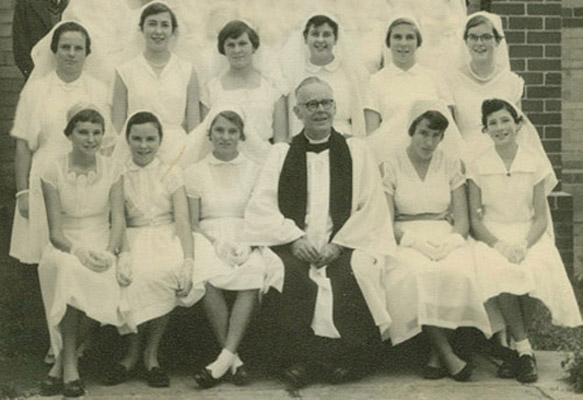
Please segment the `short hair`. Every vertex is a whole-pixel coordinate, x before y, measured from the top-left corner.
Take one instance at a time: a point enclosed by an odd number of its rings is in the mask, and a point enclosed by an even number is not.
[[[469,30],[477,26],[484,24],[488,24],[492,27],[494,38],[498,44],[503,38],[502,34],[497,30],[493,23],[490,19],[483,15],[476,15],[468,20],[465,26],[463,37],[464,41],[466,41],[468,37]]]
[[[73,21],[69,21],[61,24],[55,29],[51,38],[50,48],[53,53],[56,53],[58,49],[59,41],[62,35],[67,32],[79,32],[85,36],[85,56],[89,55],[91,52],[91,39],[89,34],[85,27],[78,23]]]
[[[319,83],[324,85],[328,87],[333,92],[332,88],[328,82],[318,77],[314,76],[309,76],[301,81],[296,88],[294,92],[296,99],[297,99],[299,92],[303,87],[313,83]]]
[[[64,132],[65,136],[69,137],[72,133],[78,123],[83,122],[88,122],[101,125],[103,133],[105,133],[105,122],[104,118],[97,110],[90,108],[84,108],[74,114],[68,121],[65,127]]]
[[[303,32],[304,39],[307,39],[309,31],[311,27],[317,28],[327,23],[332,29],[335,39],[338,40],[338,23],[331,18],[327,16],[323,15],[315,15],[310,18],[306,23]]]
[[[393,30],[396,26],[403,25],[408,25],[412,26],[416,36],[417,40],[417,47],[421,46],[423,41],[422,36],[417,25],[409,19],[405,18],[398,18],[391,23],[388,29],[387,34],[385,38],[385,43],[388,48],[390,48],[390,38]]]
[[[175,14],[170,7],[163,3],[158,2],[154,2],[146,6],[142,12],[140,16],[139,26],[142,31],[147,17],[167,12],[169,13],[171,18],[172,32],[174,32],[178,27],[177,19]]]
[[[515,123],[519,123],[522,122],[523,118],[518,112],[514,106],[510,103],[505,100],[495,98],[489,99],[483,101],[481,108],[482,118],[483,132],[485,132],[487,127],[487,120],[489,116],[495,112],[502,110],[507,110],[511,115]]]
[[[225,110],[218,113],[213,119],[210,125],[208,135],[210,139],[211,132],[215,124],[219,117],[221,117],[227,120],[232,123],[239,129],[240,133],[240,139],[244,141],[246,138],[244,130],[244,122],[241,116],[237,112],[229,110]]]
[[[249,39],[254,49],[257,50],[260,45],[260,40],[257,32],[246,23],[242,21],[238,20],[234,20],[227,23],[221,30],[218,35],[218,49],[219,53],[223,55],[225,54],[224,45],[227,39],[236,39],[245,33],[247,33]]]
[[[157,128],[160,140],[161,142],[163,138],[163,129],[160,121],[157,116],[150,112],[146,111],[141,111],[132,115],[127,121],[125,134],[126,136],[126,140],[129,140],[129,137],[131,129],[134,125],[139,125],[149,123],[151,123]]]
[[[409,136],[413,136],[419,123],[424,120],[428,120],[428,128],[430,129],[437,130],[441,132],[442,136],[449,125],[449,121],[440,111],[432,110],[428,110],[423,113],[414,119],[410,124],[408,132]]]

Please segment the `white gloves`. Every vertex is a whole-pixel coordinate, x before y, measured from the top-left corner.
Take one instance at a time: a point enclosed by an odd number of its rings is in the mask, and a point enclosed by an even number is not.
[[[82,246],[73,245],[69,253],[73,255],[80,261],[80,263],[89,269],[96,272],[103,272],[110,268],[115,263],[115,256],[109,252],[101,250],[95,250]]]
[[[129,285],[132,281],[132,263],[131,254],[128,252],[123,252],[119,254],[118,259],[116,273],[116,277],[118,282],[120,286],[125,287]]]
[[[518,264],[522,262],[526,256],[527,250],[527,244],[526,240],[518,243],[511,243],[504,241],[500,240],[495,243],[494,248],[511,263]]]
[[[215,252],[219,257],[228,263],[234,266],[242,265],[247,261],[249,257],[252,249],[248,246],[242,245],[227,241],[216,240],[214,243]]]
[[[187,296],[192,288],[193,284],[192,279],[193,275],[194,261],[192,258],[185,258],[182,263],[182,265],[177,273],[176,277],[178,286],[177,288],[176,295],[179,297],[183,297]]]
[[[412,248],[418,251],[433,261],[438,261],[444,258],[454,250],[464,245],[465,244],[465,240],[460,234],[454,233],[449,234],[440,240],[432,241],[419,237],[407,230],[402,236],[400,244],[403,246]]]

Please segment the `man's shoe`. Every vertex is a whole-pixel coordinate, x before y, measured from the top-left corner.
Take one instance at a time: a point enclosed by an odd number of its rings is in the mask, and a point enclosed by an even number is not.
[[[281,378],[285,383],[294,388],[297,389],[303,388],[311,383],[315,380],[315,374],[316,370],[315,367],[305,362],[300,362],[302,363],[297,363],[285,369],[281,374]]]
[[[538,377],[536,362],[534,355],[525,354],[520,356],[517,363],[516,378],[518,382],[525,383],[532,383],[537,381]]]

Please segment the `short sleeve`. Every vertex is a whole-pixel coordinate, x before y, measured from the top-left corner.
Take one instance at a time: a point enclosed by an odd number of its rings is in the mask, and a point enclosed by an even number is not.
[[[179,188],[184,186],[184,182],[181,171],[176,167],[171,167],[166,173],[164,177],[164,184],[166,189],[168,193],[172,194],[176,192]]]
[[[31,151],[35,151],[38,146],[38,136],[40,132],[39,117],[36,108],[36,97],[35,93],[43,93],[34,89],[38,86],[33,82],[29,82],[21,92],[19,101],[17,105],[13,127],[10,133],[11,136],[26,141]]]
[[[212,106],[210,97],[211,90],[211,86],[215,81],[214,79],[201,86],[200,95],[200,100],[206,107],[210,109]]]
[[[285,90],[284,92],[283,88],[277,86],[276,83],[268,80],[267,83],[269,87],[270,94],[269,97],[272,101],[274,105],[282,96],[286,95]]]
[[[479,170],[476,161],[475,161],[468,164],[466,170],[466,179],[472,181],[479,187],[481,187]]]
[[[42,172],[40,177],[42,181],[50,185],[56,189],[58,188],[59,164],[61,160],[60,159],[53,162]]]
[[[395,194],[397,184],[396,177],[396,173],[394,165],[390,161],[386,161],[381,164],[382,184],[383,190],[386,194],[393,195]]]
[[[375,74],[370,77],[368,84],[365,96],[364,109],[372,110],[380,114],[380,102],[378,96],[379,79],[377,74]]]
[[[184,182],[186,190],[187,195],[189,198],[198,199],[202,197],[201,183],[200,174],[197,173],[200,164],[195,164],[184,170]]]
[[[512,89],[512,101],[513,99],[515,105],[519,105],[523,95],[524,91],[524,87],[525,83],[523,78],[514,73],[512,73],[513,80]]]
[[[459,159],[452,160],[448,159],[446,164],[447,168],[447,174],[450,187],[450,190],[453,191],[461,186],[465,183],[466,179],[462,171],[462,165]]]

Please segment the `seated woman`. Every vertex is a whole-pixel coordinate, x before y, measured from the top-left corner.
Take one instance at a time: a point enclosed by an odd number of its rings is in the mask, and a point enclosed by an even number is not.
[[[259,252],[244,244],[243,229],[245,207],[250,197],[258,171],[258,166],[238,151],[239,142],[245,139],[244,123],[239,114],[233,111],[227,110],[209,116],[208,137],[212,145],[212,152],[199,162],[187,168],[184,173],[188,193],[197,254],[195,273],[195,282],[205,282],[206,292],[203,302],[217,340],[222,350],[215,361],[196,373],[194,377],[200,388],[209,388],[218,384],[227,373],[233,373],[234,384],[244,384],[247,380],[247,372],[237,352],[256,304],[259,290],[264,287],[265,275],[264,261]],[[236,291],[236,298],[230,311],[224,296],[224,291]]]
[[[254,162],[263,163],[270,149],[270,143],[286,142],[288,138],[286,111],[286,99],[285,94],[274,79],[267,65],[254,65],[254,59],[260,45],[260,39],[256,31],[243,21],[235,20],[226,24],[218,34],[218,52],[225,57],[228,63],[228,67],[204,86],[202,91],[203,115],[207,114],[210,109],[221,107],[234,107],[240,109],[245,113],[247,124],[253,134],[259,139],[250,154]]]
[[[38,271],[53,352],[56,358],[47,378],[41,385],[41,393],[46,396],[62,393],[67,397],[80,397],[86,392],[80,378],[77,363],[76,344],[82,343],[86,317],[104,324],[120,326],[123,321],[121,313],[120,290],[116,277],[116,258],[113,254],[120,250],[123,236],[123,198],[121,182],[110,161],[98,154],[104,134],[104,119],[94,106],[80,104],[69,110],[68,119],[64,132],[72,145],[72,151],[55,159],[41,174],[41,183],[48,220],[50,242],[43,252]]]
[[[145,110],[156,113],[165,127],[165,138],[158,155],[162,161],[170,165],[174,165],[184,148],[187,133],[200,123],[199,107],[199,92],[197,75],[191,63],[175,55],[172,50],[172,42],[177,39],[178,24],[176,14],[164,3],[155,1],[143,7],[139,19],[139,25],[144,43],[139,55],[118,67],[114,88],[112,117],[116,130],[120,132],[128,116],[140,110]],[[127,155],[127,147],[122,136],[115,152],[116,159],[125,159]],[[140,43],[137,39],[126,51],[130,52]]]
[[[125,135],[132,157],[126,161],[123,168],[123,183],[128,246],[132,254],[122,253],[123,259],[129,257],[131,265],[131,284],[124,289],[129,307],[127,326],[121,333],[138,330],[129,336],[129,349],[124,358],[108,370],[105,381],[111,385],[126,381],[142,355],[148,385],[152,387],[166,387],[170,384],[168,374],[159,366],[158,349],[168,321],[170,312],[178,305],[188,307],[194,304],[204,293],[202,286],[192,288],[194,257],[194,248],[189,221],[189,213],[184,184],[178,167],[171,167],[156,158],[163,138],[162,125],[157,117],[149,112],[138,112],[131,116],[126,124]],[[146,344],[141,354],[144,338]]]
[[[537,380],[536,362],[526,331],[525,301],[529,298],[537,299],[547,307],[551,314],[553,324],[574,327],[582,324],[580,312],[558,251],[554,244],[550,214],[546,197],[557,183],[550,163],[539,141],[536,129],[511,102],[499,99],[493,99],[482,102],[482,120],[484,132],[488,134],[494,145],[471,163],[468,170],[470,212],[472,232],[477,241],[475,245],[478,278],[485,301],[492,300],[496,303],[517,351],[515,361],[503,363],[498,371],[499,376],[505,378],[515,378],[520,382],[533,382]]]
[[[430,358],[423,372],[424,379],[437,379],[449,376],[458,381],[468,381],[472,373],[471,366],[453,352],[449,337],[452,331],[459,327],[474,327],[491,336],[489,321],[476,283],[472,252],[465,240],[469,227],[465,189],[465,178],[461,171],[460,161],[447,155],[438,148],[449,122],[446,117],[447,109],[442,103],[418,103],[413,107],[412,120],[409,126],[410,144],[382,164],[384,187],[388,204],[394,219],[395,236],[400,243],[393,264],[389,264],[386,280],[387,306],[393,322],[390,328],[391,342],[396,345],[424,331],[428,334],[432,347]]]

